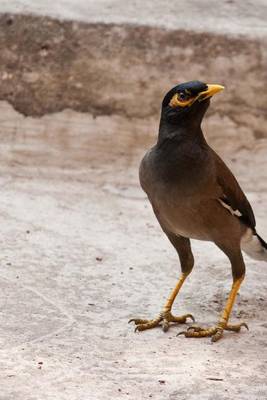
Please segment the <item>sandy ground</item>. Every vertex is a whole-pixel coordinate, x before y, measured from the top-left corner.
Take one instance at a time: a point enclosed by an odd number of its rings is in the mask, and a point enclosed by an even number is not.
[[[251,329],[237,334],[227,332],[220,342],[212,345],[209,338],[197,340],[175,336],[183,327],[174,326],[166,334],[160,329],[135,334],[132,326],[127,324],[128,319],[135,316],[153,317],[158,312],[179,274],[179,266],[176,254],[162,233],[147,201],[138,184],[138,166],[140,158],[149,144],[136,137],[134,142],[119,130],[116,140],[98,125],[98,117],[94,122],[94,129],[90,128],[88,116],[68,111],[39,119],[24,118],[13,111],[9,105],[1,104],[1,213],[0,336],[1,340],[0,377],[0,400],[45,400],[168,399],[172,400],[199,399],[266,399],[267,387],[266,379],[267,359],[266,335],[267,331],[266,265],[247,259],[247,275],[232,316],[233,321],[246,321]],[[197,322],[209,325],[215,322],[224,303],[231,284],[230,266],[224,255],[211,244],[195,241],[193,245],[196,264],[175,305],[176,314],[190,312],[195,315]],[[252,158],[252,150],[235,155],[235,162],[232,166],[239,176],[256,213],[259,232],[267,238],[266,204],[267,200],[267,182],[257,178],[259,169],[266,171],[266,142],[263,153],[253,152],[254,167],[247,171],[247,159]],[[110,125],[112,121],[103,119],[102,124]]]
[[[263,37],[267,35],[266,19],[267,11],[267,5],[265,0],[223,0],[219,1],[215,0],[173,0],[169,3],[164,0],[137,0],[133,1],[113,0],[59,0],[52,2],[49,0],[1,0],[0,11],[5,12],[26,13],[30,14],[51,16],[52,17],[89,22],[96,22],[145,25],[165,27],[169,29],[184,29],[199,32],[213,32],[234,35],[245,35],[251,37]]]

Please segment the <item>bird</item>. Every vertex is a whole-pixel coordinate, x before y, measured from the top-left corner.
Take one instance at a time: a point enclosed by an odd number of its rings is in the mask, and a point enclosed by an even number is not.
[[[231,313],[237,294],[245,276],[245,265],[242,250],[255,260],[267,262],[267,243],[257,234],[255,217],[251,205],[233,174],[220,157],[208,144],[202,131],[201,124],[213,96],[223,90],[224,86],[216,84],[208,84],[195,80],[176,85],[163,97],[158,137],[155,145],[146,153],[141,162],[139,170],[140,183],[150,202],[155,215],[163,231],[176,250],[180,260],[181,274],[175,287],[169,296],[161,312],[153,320],[133,318],[128,322],[135,322],[135,331],[143,331],[161,325],[165,333],[173,323],[185,323],[189,320],[196,321],[191,313],[176,317],[171,312],[174,301],[186,279],[192,271],[194,264],[194,257],[192,253],[190,239],[213,242],[229,259],[232,272],[232,286],[224,308],[216,324],[210,327],[204,327],[193,324],[185,331],[179,333],[188,338],[211,337],[212,342],[216,342],[223,337],[224,331],[239,332],[243,326],[248,329],[247,323],[233,324],[229,322]]]

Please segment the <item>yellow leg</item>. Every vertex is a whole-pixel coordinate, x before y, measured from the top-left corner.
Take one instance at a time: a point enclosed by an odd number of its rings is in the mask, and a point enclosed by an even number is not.
[[[156,318],[151,320],[139,319],[132,319],[128,322],[134,322],[136,326],[136,331],[141,331],[155,327],[162,323],[162,327],[164,331],[168,330],[170,322],[179,323],[186,323],[187,318],[191,318],[194,322],[194,317],[190,314],[185,315],[176,317],[171,314],[171,310],[173,303],[183,284],[188,274],[182,274],[175,287],[171,293],[165,305],[160,313]]]
[[[222,337],[224,330],[228,330],[232,331],[239,332],[242,326],[246,327],[248,329],[247,323],[241,323],[236,325],[232,325],[228,324],[229,318],[239,289],[244,278],[243,275],[241,278],[234,280],[226,305],[219,320],[217,325],[213,327],[209,328],[202,328],[197,326],[193,326],[189,328],[186,332],[182,332],[178,334],[183,334],[187,337],[198,337],[196,338],[202,337],[211,336],[214,342],[218,340]]]
[[[219,321],[219,326],[220,324],[223,328],[224,327],[227,325],[232,309],[236,299],[237,294],[239,290],[243,280],[244,280],[244,276],[242,276],[242,277],[234,281],[228,298],[226,304]]]
[[[182,286],[187,276],[187,275],[182,273],[175,287],[172,291],[169,297],[168,298],[166,303],[163,309],[163,311],[170,311],[172,307],[174,301]]]

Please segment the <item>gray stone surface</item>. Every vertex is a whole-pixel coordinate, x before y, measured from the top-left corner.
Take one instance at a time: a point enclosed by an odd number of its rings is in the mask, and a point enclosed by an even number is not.
[[[49,0],[1,0],[1,12],[30,13],[55,17],[61,19],[67,19],[88,22],[126,24],[131,24],[146,25],[164,27],[170,29],[182,29],[199,32],[212,32],[233,35],[239,35],[241,34],[252,37],[262,37],[267,35],[267,28],[266,24],[267,12],[267,4],[265,0],[223,0],[219,1],[215,0],[175,0],[169,1],[161,0],[147,1],[137,0],[133,1],[113,0],[59,0],[52,2]]]
[[[142,153],[156,138],[144,137],[141,121],[136,120],[136,134],[126,131],[124,117],[93,117],[69,110],[37,119],[23,116],[14,111],[11,106],[2,101],[0,125],[1,209],[0,215],[1,231],[0,322],[0,374],[1,399],[16,400],[63,400],[156,399],[209,399],[262,400],[266,398],[266,371],[267,361],[266,338],[266,266],[247,258],[247,275],[232,316],[233,321],[245,320],[251,329],[238,334],[229,333],[217,344],[211,345],[210,339],[192,340],[175,336],[185,326],[173,327],[165,334],[159,329],[136,334],[126,320],[135,316],[153,317],[158,312],[179,274],[179,264],[175,253],[160,230],[148,202],[138,185],[138,164]],[[198,323],[210,325],[215,322],[224,303],[231,284],[230,266],[224,255],[211,244],[193,241],[196,265],[174,307],[176,313],[193,312]],[[245,189],[255,209],[260,233],[267,238],[266,211],[267,194],[266,177],[266,160],[267,142],[263,141],[254,148],[231,155],[229,161]]]
[[[167,90],[179,82],[195,79],[210,83],[219,83],[226,86],[225,92],[216,97],[216,107],[210,110],[207,121],[212,128],[210,132],[217,138],[223,138],[223,146],[233,146],[236,141],[238,128],[238,148],[249,147],[258,139],[267,138],[265,126],[267,93],[263,88],[267,86],[267,73],[266,69],[267,53],[266,41],[262,39],[232,38],[214,34],[179,31],[168,31],[157,28],[123,25],[87,24],[68,22],[61,22],[48,18],[2,15],[0,21],[2,28],[0,32],[0,45],[2,49],[0,56],[0,99],[9,101],[17,111],[25,115],[38,116],[59,111],[68,108],[97,115],[116,115],[124,117],[129,130],[134,128],[132,121],[137,118],[141,119],[144,131],[154,133],[151,127],[151,120],[156,128],[161,100]]]

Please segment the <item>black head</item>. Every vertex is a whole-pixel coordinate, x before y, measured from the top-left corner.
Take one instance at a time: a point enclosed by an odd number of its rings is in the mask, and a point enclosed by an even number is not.
[[[210,99],[214,94],[224,89],[224,87],[220,85],[212,85],[197,81],[192,81],[180,84],[171,89],[165,96],[162,103],[162,118],[172,124],[179,124],[189,122],[201,123],[203,117],[209,105]]]

